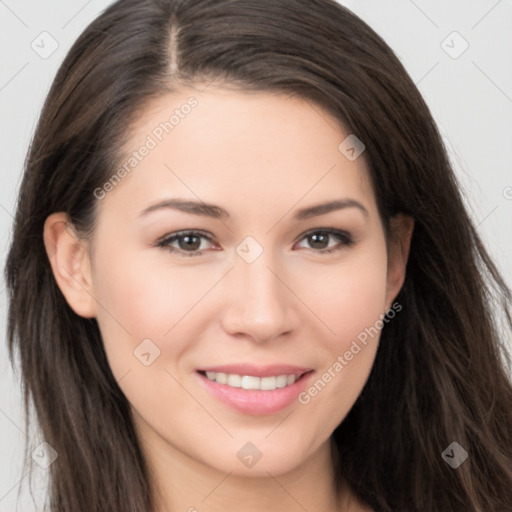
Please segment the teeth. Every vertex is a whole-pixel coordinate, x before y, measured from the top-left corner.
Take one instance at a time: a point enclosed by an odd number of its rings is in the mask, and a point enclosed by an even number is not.
[[[227,382],[227,374],[223,373],[218,373],[215,379],[218,382],[222,384],[226,384]],[[215,372],[211,372],[214,374],[215,376]]]
[[[266,390],[270,391],[279,388],[283,388],[292,384],[297,380],[296,375],[283,375],[267,377],[259,377],[246,375],[242,376],[235,374],[229,374],[218,372],[207,371],[205,376],[210,380],[222,384],[237,388],[242,388],[248,390]]]
[[[287,384],[287,376],[285,375],[281,375],[276,377],[276,387],[278,388],[282,388],[286,386]]]
[[[233,374],[228,374],[227,377],[227,385],[231,386],[232,387],[238,388],[242,387],[242,381],[241,376]]]
[[[276,377],[263,377],[262,379],[261,377],[260,389],[263,390],[272,390],[276,389]]]
[[[260,386],[261,378],[252,376],[242,376],[241,379],[241,387],[244,389],[261,389]]]

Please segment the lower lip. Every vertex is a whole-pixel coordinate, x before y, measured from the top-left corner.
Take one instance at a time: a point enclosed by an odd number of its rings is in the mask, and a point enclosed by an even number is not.
[[[303,390],[313,374],[312,371],[303,375],[294,383],[283,388],[278,388],[274,390],[246,390],[242,388],[237,388],[215,382],[210,380],[204,375],[197,373],[201,380],[210,392],[216,397],[223,402],[242,413],[254,415],[269,415],[282,410],[287,407],[295,401],[299,393]]]

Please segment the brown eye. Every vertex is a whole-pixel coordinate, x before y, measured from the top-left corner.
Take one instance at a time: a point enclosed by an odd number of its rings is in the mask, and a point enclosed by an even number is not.
[[[327,248],[329,241],[330,235],[326,233],[319,232],[308,236],[307,238],[310,245],[315,249],[323,249]]]
[[[201,248],[202,240],[212,241],[211,237],[205,233],[193,231],[187,231],[185,232],[177,233],[162,239],[155,245],[164,248],[172,252],[178,252],[185,256],[194,256],[202,254],[206,248]]]
[[[306,240],[312,250],[321,254],[331,253],[335,251],[340,250],[345,247],[353,245],[354,241],[350,234],[346,232],[338,230],[327,229],[325,230],[317,230],[305,234],[301,240]],[[329,241],[333,239],[338,240],[338,243],[329,245]]]
[[[192,250],[190,251],[198,250],[201,244],[201,238],[196,235],[183,235],[176,238],[178,245],[181,250]]]

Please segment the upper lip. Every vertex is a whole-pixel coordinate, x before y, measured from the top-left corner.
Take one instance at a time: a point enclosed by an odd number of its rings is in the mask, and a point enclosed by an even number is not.
[[[269,377],[283,375],[295,375],[298,377],[312,370],[312,368],[299,367],[286,364],[278,364],[262,366],[258,366],[253,364],[239,363],[241,364],[236,364],[213,366],[198,368],[197,371],[204,372],[211,372],[233,374],[244,376]]]

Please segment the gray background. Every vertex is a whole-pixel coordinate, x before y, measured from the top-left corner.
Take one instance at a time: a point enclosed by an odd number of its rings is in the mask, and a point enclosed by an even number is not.
[[[463,187],[469,209],[488,248],[508,282],[512,286],[512,78],[512,0],[347,0],[341,1],[372,26],[397,53],[425,98],[438,124]],[[25,154],[42,104],[57,69],[71,45],[88,23],[111,2],[104,0],[67,0],[39,2],[35,0],[0,0],[0,116],[0,170],[1,174],[0,211],[1,262],[3,267],[10,237],[12,217]],[[28,480],[22,466],[23,446],[29,437],[31,446],[37,446],[41,441],[36,432],[26,433],[21,406],[20,385],[8,362],[5,339],[6,307],[5,283],[2,276],[0,287],[0,322],[2,342],[0,346],[0,512],[43,510],[41,504],[36,508],[30,499],[26,484]],[[47,471],[34,464],[36,470],[34,492],[37,500]],[[21,498],[16,509],[17,494],[21,488]]]

